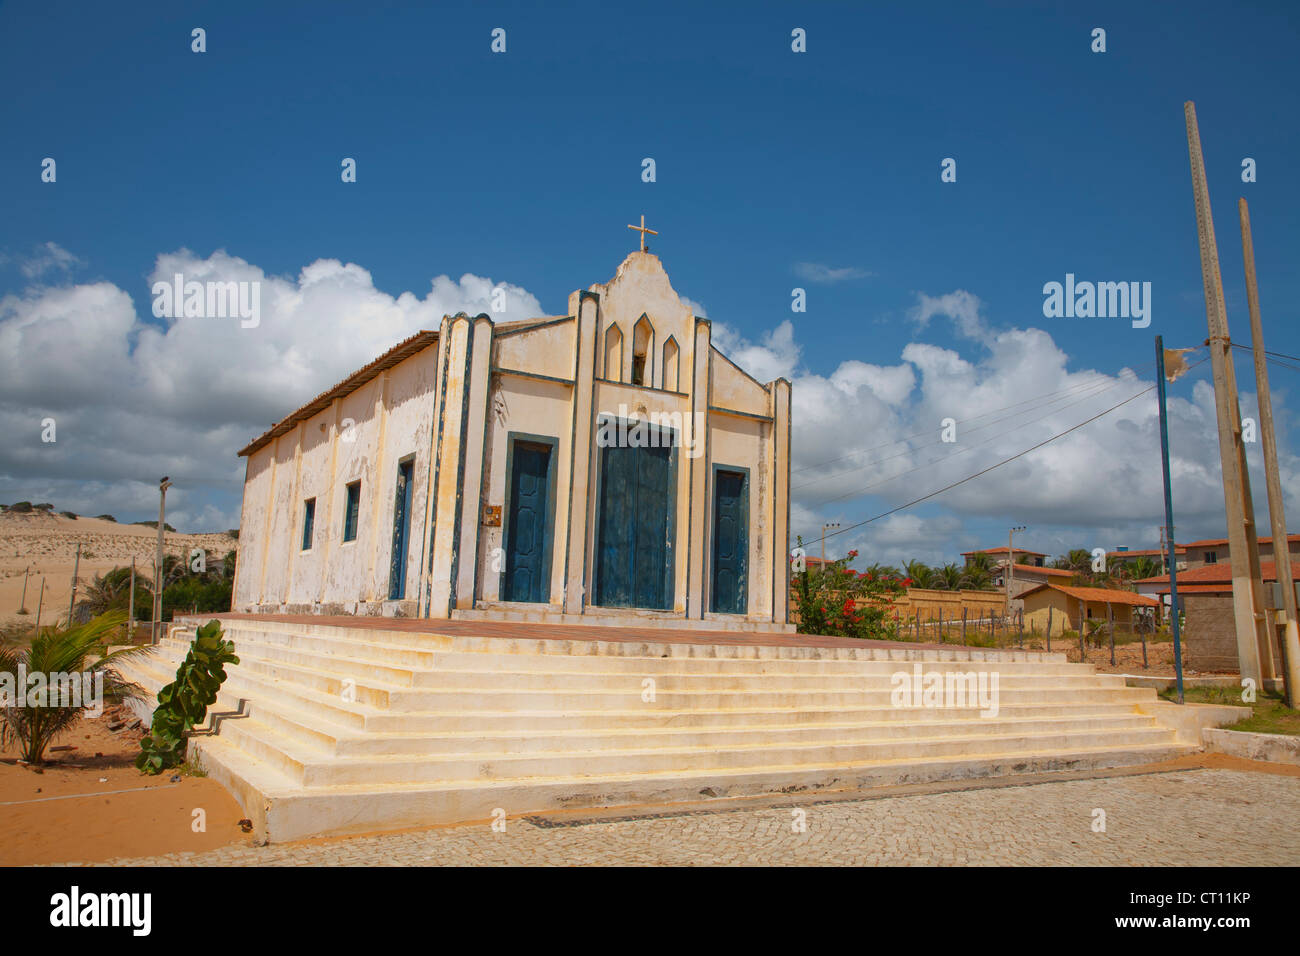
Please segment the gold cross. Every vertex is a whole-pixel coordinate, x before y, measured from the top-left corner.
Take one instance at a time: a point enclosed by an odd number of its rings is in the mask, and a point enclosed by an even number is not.
[[[646,252],[646,244],[645,239],[646,233],[657,236],[658,232],[654,230],[644,227],[644,215],[642,214],[640,218],[641,226],[628,225],[628,228],[641,233],[641,252]]]

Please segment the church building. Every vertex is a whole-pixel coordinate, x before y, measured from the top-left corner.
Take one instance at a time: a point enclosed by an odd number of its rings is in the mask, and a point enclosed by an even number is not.
[[[711,345],[711,326],[676,295],[658,257],[646,251],[629,254],[610,281],[570,294],[567,315],[497,323],[488,314],[444,316],[438,329],[419,332],[291,414],[240,451],[246,466],[233,611],[296,614],[343,614],[787,630],[791,385],[785,378],[761,384]]]

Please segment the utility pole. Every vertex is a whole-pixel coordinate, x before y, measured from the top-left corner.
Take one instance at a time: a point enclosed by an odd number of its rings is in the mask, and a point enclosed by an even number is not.
[[[1288,707],[1295,708],[1297,689],[1300,685],[1300,634],[1297,630],[1297,601],[1290,557],[1282,489],[1279,472],[1271,397],[1262,331],[1251,227],[1247,202],[1243,197],[1239,201],[1239,212],[1259,411],[1267,494],[1272,532],[1276,578],[1280,588],[1286,619],[1282,649],[1285,702]],[[1273,628],[1270,624],[1269,637],[1271,646]]]
[[[130,580],[129,609],[127,627],[127,639],[128,643],[133,643],[135,630],[134,625],[135,569],[136,558],[133,554],[132,558]]]
[[[43,595],[45,583],[43,576],[41,580],[41,585],[38,597],[38,608],[36,613],[35,626],[35,636],[39,639],[40,633],[40,620],[43,602]]]
[[[25,600],[26,590],[30,566],[25,569],[24,575],[24,579],[22,592],[22,596],[20,600],[20,613],[26,613]]]
[[[1006,578],[1004,582],[1005,596],[1005,614],[1009,619],[1011,612],[1011,599],[1014,576],[1014,556],[1012,543],[1014,533],[1026,530],[1025,526],[1019,526],[1009,529],[1008,535],[1007,568]]]
[[[78,541],[72,581],[72,588],[69,607],[68,618],[68,625],[70,628],[73,624],[73,614],[75,603],[75,597],[77,589],[77,581],[79,570],[79,563],[81,547],[81,543]]]
[[[1262,588],[1257,537],[1242,435],[1237,386],[1228,330],[1220,267],[1194,103],[1187,101],[1184,108],[1191,167],[1209,337],[1208,342],[1212,365],[1233,588],[1234,615],[1241,677],[1261,686],[1264,678],[1272,675],[1270,644],[1266,642]]]
[[[1166,404],[1166,376],[1164,350],[1162,336],[1157,335],[1155,339],[1157,367],[1157,385],[1160,429],[1162,474],[1163,480],[1166,532],[1162,534],[1162,544],[1168,559],[1168,573],[1170,580],[1171,624],[1173,639],[1178,702],[1184,704],[1183,670],[1181,657],[1180,620],[1176,576],[1177,572],[1168,445],[1168,430]]]
[[[165,476],[160,481],[160,507],[157,528],[157,544],[154,583],[153,618],[151,626],[151,644],[158,644],[161,623],[164,557],[165,496],[167,488],[171,485],[169,477]]]

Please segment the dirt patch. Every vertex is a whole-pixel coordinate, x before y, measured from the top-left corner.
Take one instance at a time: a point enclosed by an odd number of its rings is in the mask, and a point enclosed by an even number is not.
[[[106,710],[102,718],[81,720],[53,745],[71,745],[77,749],[47,753],[48,763],[38,770],[18,764],[15,750],[0,750],[0,866],[102,861],[116,858],[203,851],[252,840],[238,825],[243,814],[235,800],[221,785],[211,779],[172,772],[150,777],[133,767],[142,730],[108,731],[112,711]],[[206,812],[206,832],[193,831],[195,809]]]

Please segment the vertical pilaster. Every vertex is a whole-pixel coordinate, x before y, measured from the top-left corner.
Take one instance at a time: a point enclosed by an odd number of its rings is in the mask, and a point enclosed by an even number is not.
[[[494,324],[488,316],[481,314],[473,319],[468,358],[464,435],[460,469],[459,541],[453,573],[455,584],[453,606],[459,609],[473,609],[478,598],[476,587],[481,522],[484,461]]]
[[[265,602],[266,575],[270,553],[269,549],[273,532],[274,505],[278,464],[278,449],[279,439],[275,438],[270,444],[271,460],[270,466],[271,470],[266,508],[265,529],[263,535],[263,541],[257,603],[261,607]],[[156,569],[156,575],[161,577],[161,569]]]
[[[430,553],[429,589],[430,595],[427,617],[447,618],[454,606],[460,535],[461,494],[468,415],[468,394],[471,372],[473,322],[466,314],[461,313],[444,321],[445,354],[440,385],[440,407]]]
[[[319,566],[322,570],[315,603],[319,604],[323,602],[327,584],[329,580],[330,555],[336,533],[341,536],[334,523],[335,501],[338,496],[336,488],[336,478],[338,442],[338,430],[341,404],[336,397],[332,402],[332,413],[328,439],[330,448],[328,476],[324,495],[325,507],[324,524],[317,523],[322,532],[321,537],[323,550]]]
[[[429,617],[431,599],[432,531],[439,473],[439,458],[441,437],[441,418],[444,401],[442,387],[447,359],[448,337],[451,318],[444,316],[439,328],[438,345],[435,362],[433,396],[429,430],[424,495],[424,517],[421,533],[421,547],[417,591],[417,617]]]
[[[387,587],[380,588],[377,578],[381,567],[377,561],[381,550],[391,558],[391,536],[382,536],[382,518],[385,513],[385,495],[393,495],[393,489],[386,480],[385,466],[387,447],[388,403],[390,372],[384,369],[376,385],[376,396],[372,414],[378,424],[378,438],[369,482],[372,500],[370,509],[372,514],[366,592],[361,598],[368,603],[387,597]],[[382,567],[390,566],[388,561]]]
[[[711,468],[709,413],[711,401],[711,325],[707,320],[697,318],[694,332],[690,386],[692,428],[698,423],[703,433],[696,436],[701,452],[690,460],[690,525],[686,533],[688,556],[686,618],[702,619],[705,611],[705,576],[708,560],[709,473]]]
[[[565,580],[563,599],[563,613],[583,614],[588,601],[586,588],[587,544],[591,537],[587,519],[590,493],[589,485],[593,469],[593,397],[597,340],[600,316],[599,298],[593,292],[579,292],[575,334],[575,354],[574,385],[571,409],[570,476],[566,521]]]
[[[771,550],[773,590],[773,620],[778,623],[787,623],[790,590],[789,531],[790,450],[792,385],[782,377],[772,384],[773,473],[771,485],[773,489],[773,541]]]
[[[293,596],[293,576],[296,556],[300,551],[301,540],[297,538],[295,532],[298,513],[298,504],[301,472],[302,447],[304,431],[304,424],[301,420],[295,428],[294,471],[292,489],[289,501],[289,513],[286,517],[289,523],[289,539],[286,545],[287,559],[286,577],[281,599],[282,604],[288,604]]]

